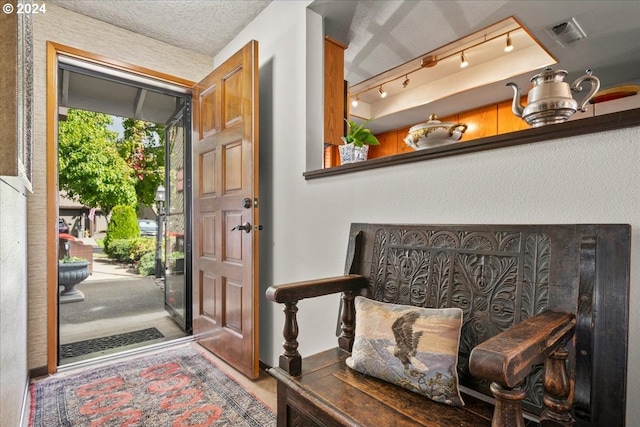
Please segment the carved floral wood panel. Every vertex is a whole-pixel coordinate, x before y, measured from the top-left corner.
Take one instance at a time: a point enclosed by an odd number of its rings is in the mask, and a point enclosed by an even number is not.
[[[458,307],[463,309],[464,317],[461,336],[459,366],[460,380],[465,385],[486,390],[487,384],[478,383],[469,376],[468,361],[470,352],[476,345],[521,321],[545,310],[548,306],[549,268],[551,241],[544,233],[422,230],[391,227],[379,230],[375,233],[370,289],[374,299],[385,302],[433,308]],[[524,385],[527,392],[527,403],[537,408],[541,408],[542,370],[539,366]]]

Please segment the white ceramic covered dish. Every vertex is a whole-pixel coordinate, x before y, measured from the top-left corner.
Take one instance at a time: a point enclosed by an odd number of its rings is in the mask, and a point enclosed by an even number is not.
[[[410,147],[417,150],[436,147],[455,142],[460,140],[467,128],[467,124],[448,122],[442,122],[438,120],[436,114],[431,114],[428,122],[416,125],[410,128],[408,135],[404,138],[404,142]]]

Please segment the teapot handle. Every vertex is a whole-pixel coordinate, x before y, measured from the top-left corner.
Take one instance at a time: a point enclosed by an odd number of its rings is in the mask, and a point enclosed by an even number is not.
[[[580,77],[574,81],[570,89],[575,92],[579,92],[582,90],[581,83],[587,81],[591,83],[591,87],[590,91],[586,94],[582,102],[578,108],[580,111],[585,112],[586,110],[586,105],[593,97],[600,88],[600,81],[597,77],[592,75],[592,70],[586,70],[587,74]]]
[[[460,137],[463,137],[462,136],[467,129],[467,125],[462,123],[460,123],[455,125],[454,125],[449,128],[449,136],[453,136],[454,132],[455,131],[459,129],[457,128],[461,128],[461,130],[459,130],[460,134]]]

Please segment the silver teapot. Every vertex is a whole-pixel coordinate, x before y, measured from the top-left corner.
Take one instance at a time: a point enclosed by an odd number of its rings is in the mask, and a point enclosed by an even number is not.
[[[524,120],[533,127],[538,127],[550,124],[566,122],[577,110],[585,112],[587,104],[599,89],[600,85],[599,79],[591,74],[591,70],[587,70],[586,74],[575,80],[571,86],[563,80],[567,75],[567,71],[561,70],[555,71],[547,67],[544,71],[532,77],[533,88],[528,93],[528,105],[525,107],[520,104],[520,89],[515,83],[509,82],[506,86],[511,86],[514,92],[512,107],[513,113]],[[591,88],[580,104],[574,100],[571,91],[580,92],[582,89],[581,84],[585,81],[591,82]]]

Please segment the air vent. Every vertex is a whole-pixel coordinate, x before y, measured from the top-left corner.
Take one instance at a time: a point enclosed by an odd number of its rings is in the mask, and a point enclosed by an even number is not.
[[[570,19],[547,28],[546,30],[551,37],[561,46],[565,47],[572,44],[581,39],[586,37],[586,33],[582,29],[575,19],[574,17]]]

